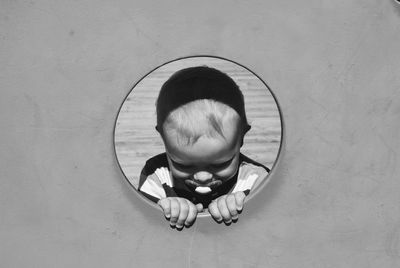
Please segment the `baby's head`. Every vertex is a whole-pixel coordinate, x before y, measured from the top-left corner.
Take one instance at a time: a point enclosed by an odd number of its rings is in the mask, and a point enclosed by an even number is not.
[[[201,66],[181,70],[174,74],[162,87],[157,102],[157,129],[161,135],[164,142],[170,169],[175,179],[181,179],[190,187],[201,193],[207,193],[233,177],[238,169],[240,148],[243,143],[243,137],[250,128],[246,118],[243,95],[234,81],[224,73],[212,68]]]

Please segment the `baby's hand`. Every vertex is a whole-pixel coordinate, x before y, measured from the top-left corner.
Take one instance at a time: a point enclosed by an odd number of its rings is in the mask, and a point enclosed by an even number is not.
[[[218,222],[224,221],[227,225],[233,221],[236,221],[238,218],[238,214],[243,208],[244,200],[246,196],[244,192],[241,191],[230,194],[224,195],[212,201],[208,208],[209,211],[212,217]]]
[[[184,225],[187,227],[191,226],[195,220],[198,213],[203,211],[203,206],[200,204],[195,205],[187,199],[178,197],[167,197],[159,200],[157,204],[160,205],[163,210],[165,216],[170,222],[171,227],[175,227],[180,230]]]

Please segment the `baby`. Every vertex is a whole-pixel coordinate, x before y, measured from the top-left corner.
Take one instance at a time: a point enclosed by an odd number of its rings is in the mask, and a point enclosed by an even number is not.
[[[192,225],[199,213],[207,209],[213,218],[218,222],[224,221],[227,225],[238,220],[238,214],[242,211],[245,198],[253,187],[259,184],[268,175],[269,169],[240,153],[240,149],[243,144],[243,139],[250,127],[247,121],[243,96],[238,86],[229,76],[218,70],[203,66],[184,69],[177,72],[168,79],[162,87],[157,100],[157,124],[156,129],[160,134],[164,143],[166,152],[153,157],[147,161],[140,176],[139,191],[144,195],[158,204],[163,210],[165,217],[170,220],[170,225],[178,229]]]

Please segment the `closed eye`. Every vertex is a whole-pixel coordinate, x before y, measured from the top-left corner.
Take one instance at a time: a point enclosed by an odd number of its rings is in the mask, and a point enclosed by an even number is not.
[[[175,161],[171,159],[171,161],[174,166],[175,167],[181,170],[188,170],[192,169],[196,167],[196,165],[190,164],[189,165],[181,163],[175,162]],[[225,167],[229,165],[230,165],[234,158],[234,155],[232,158],[227,161],[220,163],[211,164],[210,167],[214,169],[220,169]]]
[[[171,161],[176,168],[185,170],[186,169],[190,169],[194,167],[194,165],[189,165],[178,163],[174,161],[171,158]]]
[[[210,165],[212,166],[212,167],[217,169],[219,168],[223,168],[229,165],[232,161],[234,157],[233,157],[227,161],[220,163]]]

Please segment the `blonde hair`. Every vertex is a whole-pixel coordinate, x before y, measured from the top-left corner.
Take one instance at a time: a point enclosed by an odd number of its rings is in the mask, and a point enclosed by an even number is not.
[[[172,111],[167,117],[162,127],[162,133],[173,130],[175,132],[178,144],[185,145],[190,145],[195,143],[201,136],[213,137],[220,136],[225,139],[226,128],[227,124],[235,124],[237,131],[242,131],[241,124],[241,119],[235,110],[225,104],[209,99],[200,99],[187,103]]]

